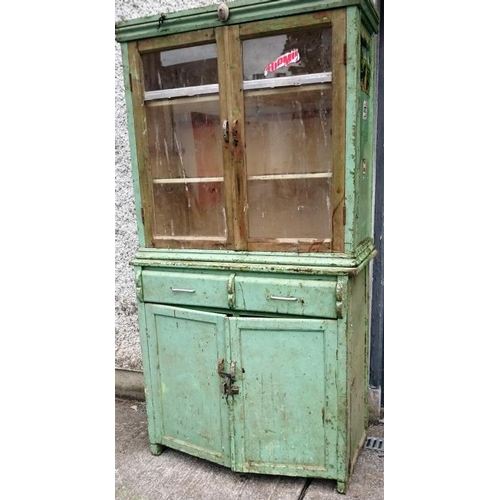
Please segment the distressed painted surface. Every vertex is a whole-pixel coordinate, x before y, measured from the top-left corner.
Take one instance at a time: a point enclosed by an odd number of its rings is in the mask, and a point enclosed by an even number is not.
[[[367,393],[368,389],[367,370],[368,330],[368,314],[367,287],[368,267],[365,270],[349,281],[347,316],[348,361],[347,365],[349,386],[349,406],[348,423],[350,431],[349,448],[349,460],[353,462],[361,441],[364,445],[365,431],[367,427]]]
[[[362,241],[373,236],[372,217],[373,184],[375,159],[373,149],[374,114],[373,83],[374,69],[373,46],[373,39],[365,28],[361,26],[361,40],[359,49],[360,53],[360,76],[358,84],[359,101],[358,120],[358,136],[356,182],[356,215],[355,240],[356,246]],[[362,69],[369,65],[369,72]]]
[[[369,190],[368,177],[364,188],[360,187],[359,171],[360,143],[369,143],[370,128],[360,124],[359,59],[358,32],[362,18],[356,6],[346,10],[347,39],[346,196],[347,202],[345,252],[334,256],[323,253],[267,252],[148,250],[141,248],[134,259],[146,388],[150,440],[155,452],[160,444],[242,471],[271,474],[334,478],[338,480],[338,490],[345,489],[358,444],[365,430],[367,369],[366,356],[367,321],[366,264],[375,254],[372,240],[361,237],[369,226],[360,226],[355,220],[367,212],[357,204],[356,198]],[[227,27],[217,38],[225,40],[225,47],[235,68],[223,70],[230,117],[239,117],[241,123],[232,127],[241,142],[231,150],[232,162],[243,161],[245,135],[241,92],[231,71],[240,71],[239,40],[235,27]],[[234,396],[221,395],[221,373],[216,369],[219,362],[227,372],[232,362],[235,367]],[[241,207],[233,216],[245,219]],[[245,242],[241,235],[234,238],[244,246]],[[141,106],[140,99],[135,99],[135,110]],[[294,250],[305,250],[306,242]],[[138,154],[132,141],[132,155]],[[261,249],[277,249],[264,245]]]
[[[346,141],[345,164],[345,193],[346,213],[345,236],[345,252],[349,253],[354,251],[356,243],[355,231],[356,223],[356,171],[359,145],[358,140],[359,80],[359,50],[358,37],[360,21],[360,15],[358,10],[353,7],[347,9],[347,16],[346,77],[347,81],[346,98]]]
[[[211,273],[203,272],[173,271],[152,269],[143,271],[142,276],[144,287],[144,297],[147,302],[156,303],[186,305],[227,309],[229,307],[228,286],[231,273],[227,272]]]
[[[324,280],[313,280],[306,278],[281,276],[277,276],[237,274],[235,278],[235,300],[236,308],[242,310],[276,313],[287,315],[296,315],[316,317],[337,317],[334,307],[336,286],[336,279]]]
[[[229,3],[229,19],[221,20],[217,14],[217,10],[211,7],[186,10],[181,13],[169,15],[161,15],[162,11],[158,12],[153,16],[140,19],[131,19],[127,21],[117,23],[117,40],[126,41],[178,33],[202,29],[208,27],[217,27],[225,24],[229,25],[244,23],[255,20],[267,20],[301,13],[305,11],[318,11],[333,8],[338,8],[355,5],[362,10],[367,22],[376,30],[378,15],[371,0],[324,0],[320,2],[313,0],[304,0],[298,4],[296,0],[236,0],[233,4]]]
[[[211,461],[232,467],[234,471],[338,479],[342,484],[346,484],[356,456],[357,446],[366,429],[366,390],[367,376],[366,353],[366,275],[361,273],[349,293],[349,299],[341,305],[343,315],[348,319],[332,320],[250,317],[229,316],[154,304],[145,304],[148,368],[146,372],[151,440]],[[222,370],[228,372],[230,363],[235,361],[235,378],[236,394],[227,398],[221,394],[221,380],[216,367],[220,359],[225,359]]]
[[[220,315],[191,311],[153,304],[146,304],[147,331],[149,335],[151,350],[155,351],[156,358],[151,375],[153,382],[154,414],[157,425],[161,430],[161,443],[175,449],[182,451],[225,465],[230,464],[229,429],[229,415],[225,400],[220,393],[220,380],[216,370],[218,360],[225,357],[225,318]]]
[[[336,460],[335,451],[337,420],[333,373],[336,337],[336,322],[332,320],[255,319],[241,318],[232,321],[231,342],[232,356],[238,361],[241,391],[234,401],[235,429],[236,470],[302,476],[336,477]]]

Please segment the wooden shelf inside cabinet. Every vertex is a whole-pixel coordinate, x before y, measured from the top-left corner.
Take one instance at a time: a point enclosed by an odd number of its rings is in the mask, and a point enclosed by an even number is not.
[[[299,174],[274,174],[258,175],[254,175],[248,176],[248,180],[252,181],[253,180],[285,180],[308,179],[315,179],[332,178],[332,174],[327,172],[321,173]]]
[[[185,184],[208,183],[221,183],[224,179],[221,177],[200,177],[196,178],[183,178],[161,179],[154,179],[152,184]]]

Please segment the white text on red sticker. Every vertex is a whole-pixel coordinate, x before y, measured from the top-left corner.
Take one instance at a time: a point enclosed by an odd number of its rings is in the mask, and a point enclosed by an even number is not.
[[[298,49],[294,49],[287,53],[280,56],[274,61],[270,63],[265,67],[264,74],[266,77],[268,73],[274,72],[280,68],[288,66],[293,63],[299,62],[300,58]]]

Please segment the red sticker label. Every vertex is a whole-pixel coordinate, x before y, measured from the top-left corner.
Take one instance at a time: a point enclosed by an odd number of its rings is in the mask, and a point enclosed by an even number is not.
[[[299,62],[300,58],[298,49],[294,49],[287,53],[280,56],[274,61],[270,63],[265,67],[264,73],[265,77],[269,73],[275,72],[277,69],[288,66],[293,63]]]

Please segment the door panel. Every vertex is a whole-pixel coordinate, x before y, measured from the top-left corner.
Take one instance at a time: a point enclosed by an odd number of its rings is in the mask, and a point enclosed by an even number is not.
[[[246,136],[245,143],[248,201],[248,241],[264,240],[292,244],[304,239],[311,244],[326,244],[331,240],[332,226],[332,205],[331,201],[332,183],[332,28],[293,31],[276,35],[245,40],[242,44],[243,60],[243,80]]]
[[[157,393],[160,408],[156,412],[162,431],[162,443],[169,447],[228,466],[230,465],[229,413],[226,407],[226,400],[220,393],[220,381],[217,371],[217,360],[226,357],[225,348],[226,318],[222,315],[192,311],[174,307],[146,304],[146,317],[148,333],[158,368],[152,371],[152,376],[155,380],[153,386]]]
[[[237,318],[230,320],[232,359],[237,360],[236,383],[240,389],[239,395],[234,396],[236,469],[240,471],[303,476],[335,477],[336,426],[336,406],[334,374],[336,335],[336,324],[333,320]]]
[[[183,247],[218,248],[227,244],[229,236],[227,214],[224,172],[223,145],[221,133],[221,102],[219,98],[219,71],[218,67],[219,49],[216,43],[192,45],[192,39],[187,34],[178,40],[179,44],[189,43],[188,47],[167,47],[141,53],[144,93],[144,100],[140,112],[144,113],[145,135],[147,139],[147,150],[144,155],[145,169],[149,177],[149,193],[152,210],[145,214],[148,223],[151,227],[153,246],[161,248],[178,247],[181,241]]]

